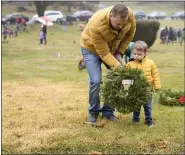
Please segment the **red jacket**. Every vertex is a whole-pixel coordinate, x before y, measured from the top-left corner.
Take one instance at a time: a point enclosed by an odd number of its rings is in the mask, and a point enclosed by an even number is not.
[[[16,23],[19,23],[19,18],[17,16],[16,20]]]
[[[26,21],[22,18],[21,21],[22,24]]]

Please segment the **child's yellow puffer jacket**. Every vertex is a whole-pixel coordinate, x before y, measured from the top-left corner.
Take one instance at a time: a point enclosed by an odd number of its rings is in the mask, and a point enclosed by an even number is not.
[[[161,87],[160,78],[157,67],[156,66],[154,62],[146,57],[142,60],[142,62],[141,63],[134,61],[130,61],[126,66],[126,67],[131,68],[138,68],[142,70],[143,70],[144,74],[146,77],[149,83],[152,84],[153,88],[156,89],[160,89]]]

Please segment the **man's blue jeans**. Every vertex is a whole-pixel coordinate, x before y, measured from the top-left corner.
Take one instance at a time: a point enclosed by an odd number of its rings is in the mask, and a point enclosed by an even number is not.
[[[152,97],[150,97],[148,103],[143,106],[144,107],[145,119],[148,124],[148,125],[152,125]],[[138,110],[133,112],[133,122],[139,122],[140,120],[140,112],[141,108],[139,109]]]
[[[100,90],[100,85],[102,82],[102,69],[101,67],[102,61],[99,56],[96,55],[89,51],[89,50],[82,48],[81,50],[84,60],[85,64],[89,77],[89,106],[88,111],[89,109],[89,114],[94,115],[98,115],[101,111],[103,116],[113,115],[113,113],[115,110],[104,103],[103,107],[101,109],[100,104],[100,98],[99,94]]]

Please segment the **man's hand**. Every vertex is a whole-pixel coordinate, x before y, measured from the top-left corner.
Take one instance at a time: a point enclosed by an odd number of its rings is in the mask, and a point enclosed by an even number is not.
[[[116,51],[114,54],[114,56],[121,64],[122,66],[122,54],[120,52]]]

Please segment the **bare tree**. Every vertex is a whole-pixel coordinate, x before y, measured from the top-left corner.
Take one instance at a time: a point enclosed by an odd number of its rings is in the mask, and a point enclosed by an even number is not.
[[[86,2],[82,1],[78,1],[74,2],[76,1],[72,1],[68,0],[70,1],[62,1],[61,3],[62,5],[67,7],[68,8],[68,12],[71,12],[72,7],[73,8],[77,8],[81,10],[87,10],[85,9],[92,11],[93,11],[93,10],[95,6],[95,5],[99,4],[99,1],[93,1],[87,2],[89,1]]]
[[[44,16],[44,12],[48,6],[53,4],[53,2],[49,1],[34,1],[36,8],[37,14],[38,12],[38,17],[43,16]]]
[[[71,9],[74,8],[83,9],[87,9],[92,11],[95,5],[99,3],[99,1],[86,2],[80,1],[75,1],[77,2],[69,0],[67,1],[57,1],[59,2],[55,1],[57,2],[53,1],[46,1],[40,0],[42,1],[34,1],[35,7],[36,5],[36,10],[39,17],[44,15],[44,12],[48,6],[55,4],[60,4],[67,7],[68,8],[68,12],[71,12]]]
[[[94,11],[95,10],[95,6],[99,4],[99,1],[88,1],[90,2],[86,1],[82,3],[83,4],[79,6],[79,9],[86,10]]]
[[[69,1],[71,0],[67,1],[62,1],[61,4],[66,7],[67,7],[67,11],[70,13],[71,13],[71,9],[74,8],[76,8],[84,4],[82,3],[84,2],[77,1],[79,2],[75,1],[77,2],[73,1]]]

